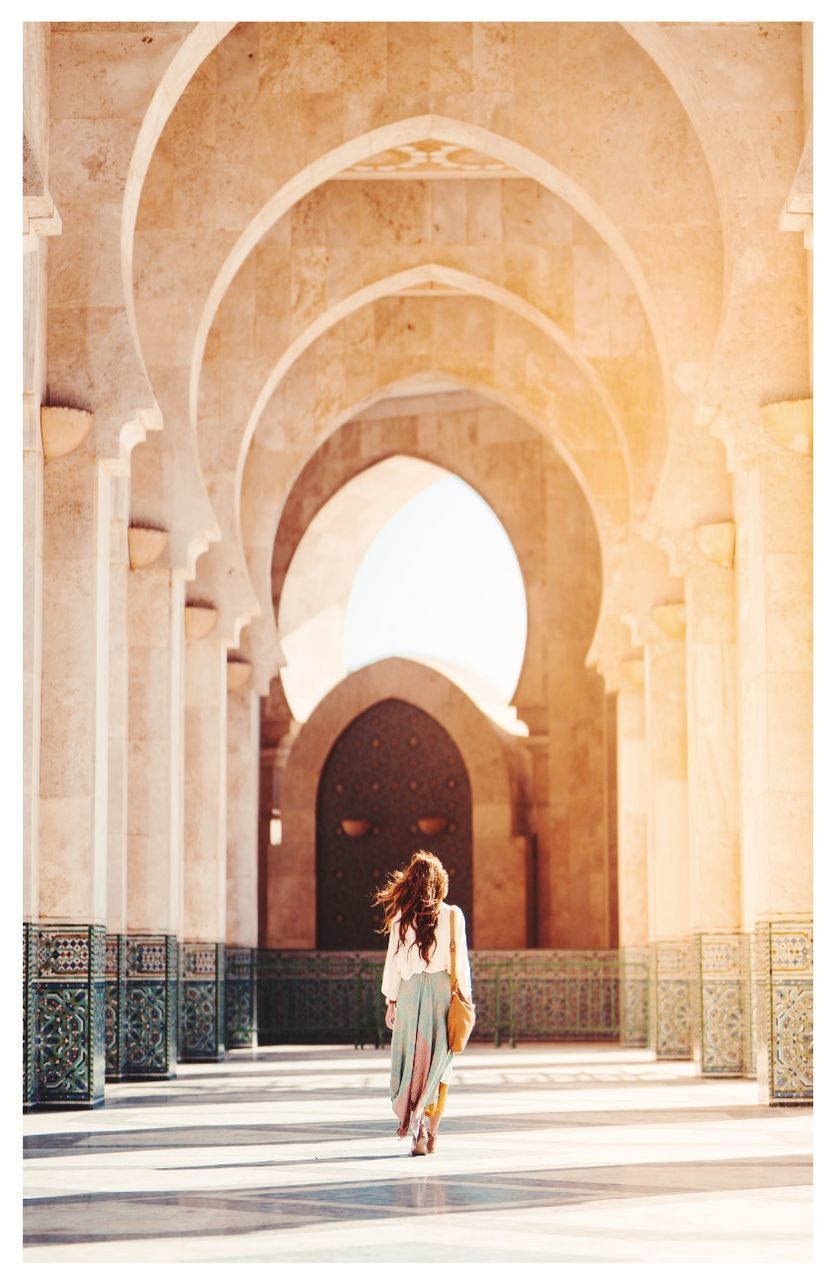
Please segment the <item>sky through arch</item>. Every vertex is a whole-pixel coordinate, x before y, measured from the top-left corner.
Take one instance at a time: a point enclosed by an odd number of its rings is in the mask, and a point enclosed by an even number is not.
[[[478,493],[458,477],[447,474],[406,502],[385,524],[367,550],[355,576],[347,606],[344,645],[348,672],[389,656],[408,657],[437,667],[467,690],[484,709],[507,708],[517,686],[525,654],[527,618],[525,589],[517,555],[497,515]]]

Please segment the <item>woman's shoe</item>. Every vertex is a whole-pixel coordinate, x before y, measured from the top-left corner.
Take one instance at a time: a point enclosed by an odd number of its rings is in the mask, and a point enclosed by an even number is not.
[[[427,1154],[432,1154],[435,1152],[436,1144],[436,1133],[429,1133],[426,1145]]]
[[[418,1134],[414,1140],[410,1155],[415,1156],[423,1156],[427,1154],[429,1149],[428,1144],[429,1136],[427,1119],[423,1116],[419,1129]]]

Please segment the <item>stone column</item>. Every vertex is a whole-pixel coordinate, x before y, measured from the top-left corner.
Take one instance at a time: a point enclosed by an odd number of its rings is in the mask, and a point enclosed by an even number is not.
[[[128,679],[127,594],[128,560],[127,539],[130,487],[128,477],[119,477],[112,482],[113,507],[110,534],[109,602],[110,606],[109,670],[108,797],[108,843],[106,893],[106,937],[105,948],[106,994],[105,1001],[106,1080],[123,1078],[125,1063],[126,1013],[126,981],[127,877],[127,835]]]
[[[812,1052],[812,460],[812,401],[806,400],[764,406],[761,412],[765,428],[746,464],[734,475],[737,550],[740,730],[742,769],[743,910],[747,927],[755,921],[755,959],[753,976],[756,1064],[761,1100],[777,1106],[811,1102],[813,1091]]]
[[[181,1060],[222,1060],[225,1046],[224,985],[224,948],[226,927],[227,805],[227,668],[226,643],[212,634],[188,641],[186,648],[185,781],[183,940],[181,1006]]]
[[[653,627],[645,645],[646,738],[648,759],[647,836],[649,875],[650,994],[649,999],[650,1044],[659,1058],[687,1058],[691,1056],[689,989],[690,972],[686,712],[685,611],[684,604],[663,604],[652,609]]]
[[[749,1064],[745,1049],[749,1039],[749,941],[741,931],[740,831],[738,767],[737,678],[735,642],[735,523],[719,522],[696,527],[691,562],[686,576],[689,815],[690,917],[693,947],[692,990],[693,1057],[701,1074],[715,1076],[742,1075]]]
[[[227,695],[227,906],[226,959],[226,1048],[254,1047],[257,1043],[256,956],[258,925],[259,760],[258,756],[260,715],[258,694],[244,686]],[[235,675],[241,664],[230,663],[227,675]]]
[[[128,902],[126,1075],[130,1078],[168,1078],[175,1075],[178,1052],[178,941],[181,925],[184,651],[183,626],[184,586],[182,574],[160,563],[131,568],[128,584],[129,622],[129,709]]]
[[[104,960],[108,827],[110,568],[110,472],[95,455],[90,437],[74,450],[46,461],[44,472],[43,604],[38,882],[37,920],[31,975],[36,1046],[33,1061],[35,1101],[55,1105],[89,1107],[104,1100]]]
[[[647,824],[647,757],[643,659],[623,663],[623,684],[617,693],[617,803],[619,952],[620,968],[620,1043],[626,1045],[646,1045],[648,1041],[648,1006],[649,966]]]
[[[42,654],[43,536],[43,456],[40,422],[40,406],[43,390],[44,340],[39,336],[43,322],[46,250],[34,235],[28,252],[24,254],[23,287],[26,321],[24,355],[23,452],[22,473],[23,495],[23,615],[22,638],[23,662],[23,745],[22,768],[23,811],[22,828],[23,860],[24,964],[23,1010],[24,1014],[24,1060],[23,1103],[29,1109],[35,1101],[32,964],[35,953],[33,929],[38,907],[38,868]]]

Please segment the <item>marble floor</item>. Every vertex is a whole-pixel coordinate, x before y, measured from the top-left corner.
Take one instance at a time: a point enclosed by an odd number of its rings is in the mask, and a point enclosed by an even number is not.
[[[757,1106],[755,1081],[700,1081],[689,1063],[654,1063],[647,1052],[599,1045],[472,1046],[457,1061],[437,1153],[410,1159],[409,1140],[398,1141],[387,1095],[388,1050],[287,1046],[233,1052],[224,1063],[182,1065],[175,1081],[107,1086],[107,1105],[93,1112],[33,1114],[24,1118],[26,1262],[383,1262],[393,1255],[407,1262],[807,1262],[811,1260],[811,1110]]]

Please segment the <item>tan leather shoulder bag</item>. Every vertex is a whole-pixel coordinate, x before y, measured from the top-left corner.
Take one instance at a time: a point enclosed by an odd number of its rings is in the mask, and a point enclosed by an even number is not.
[[[449,1049],[454,1053],[462,1052],[467,1043],[473,1028],[476,1016],[474,1004],[462,994],[457,983],[456,966],[455,917],[453,909],[450,909],[450,926],[451,994],[447,1018],[447,1029]]]

